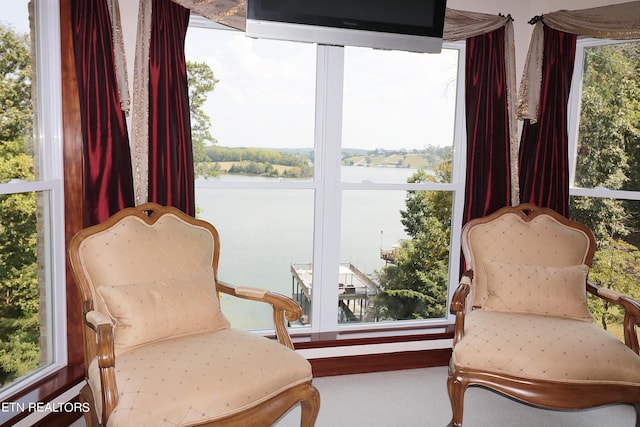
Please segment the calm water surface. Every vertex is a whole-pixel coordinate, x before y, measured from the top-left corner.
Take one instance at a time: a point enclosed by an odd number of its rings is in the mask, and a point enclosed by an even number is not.
[[[196,186],[196,204],[199,210],[199,217],[212,223],[219,230],[221,241],[221,254],[218,278],[233,284],[264,288],[287,295],[292,294],[292,281],[290,265],[311,263],[313,257],[314,191],[309,189],[224,189],[204,188]],[[351,262],[366,273],[371,274],[385,264],[379,257],[379,247],[389,249],[393,243],[406,237],[401,221],[400,210],[404,208],[405,191],[389,190],[348,190],[343,193],[342,214],[341,262]],[[271,328],[271,307],[264,307],[260,304],[241,302],[234,298],[222,297],[223,309],[234,326],[251,329]],[[404,183],[416,170],[409,169],[342,167],[343,180],[350,182],[368,181]],[[227,176],[220,179],[232,180],[257,179],[252,178]]]

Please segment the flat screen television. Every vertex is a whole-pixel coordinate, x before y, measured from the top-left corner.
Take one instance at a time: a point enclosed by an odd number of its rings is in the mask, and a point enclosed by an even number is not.
[[[419,52],[437,53],[441,52],[446,0],[247,0],[246,34],[250,37],[307,42],[331,45],[369,47],[373,48]]]

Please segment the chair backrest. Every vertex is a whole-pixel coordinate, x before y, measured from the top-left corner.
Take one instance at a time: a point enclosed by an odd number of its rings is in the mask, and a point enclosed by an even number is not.
[[[219,240],[217,231],[211,224],[192,218],[175,208],[149,203],[135,208],[128,208],[119,212],[103,223],[81,230],[72,240],[69,250],[72,264],[80,270],[79,279],[84,302],[92,302],[97,305],[86,308],[104,311],[104,307],[99,304],[99,298],[95,298],[97,289],[103,285],[114,286],[176,278],[212,267],[216,275],[219,256]]]
[[[589,228],[582,224],[569,220],[550,209],[542,208],[529,204],[522,204],[517,206],[503,208],[488,216],[471,220],[462,229],[462,247],[467,269],[473,269],[473,288],[470,297],[474,307],[482,307],[487,297],[487,273],[484,266],[484,261],[493,261],[554,267],[566,267],[583,264],[591,265],[596,246],[593,234]]]
[[[226,320],[220,312],[215,291],[219,253],[219,238],[215,227],[204,221],[197,220],[174,208],[148,203],[137,207],[124,209],[103,223],[81,230],[72,238],[68,251],[69,261],[83,301],[83,316],[91,310],[95,310],[114,320],[113,298],[124,303],[117,309],[143,317],[148,325],[136,329],[123,321],[119,327],[116,321],[115,342],[116,352],[123,351],[141,342],[189,333],[199,329],[226,327]],[[90,362],[96,354],[95,343],[87,338],[91,333],[84,324],[86,363]],[[175,303],[171,312],[167,312],[167,307],[159,308],[159,301],[172,300],[174,297],[183,304]],[[188,298],[193,298],[194,289],[202,293],[192,304]],[[106,295],[111,298],[110,312],[105,299]],[[186,290],[189,294],[182,293],[181,286],[187,286]],[[191,324],[182,326],[181,321]]]

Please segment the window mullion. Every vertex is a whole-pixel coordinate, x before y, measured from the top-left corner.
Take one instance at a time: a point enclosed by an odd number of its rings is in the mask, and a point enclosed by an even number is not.
[[[312,323],[314,331],[324,331],[337,330],[337,280],[340,258],[340,214],[341,210],[340,175],[341,153],[344,48],[319,45],[317,53],[316,106],[316,129],[315,133],[316,161],[316,180],[320,181],[315,200],[314,265],[321,268],[314,268],[312,308],[314,314]]]

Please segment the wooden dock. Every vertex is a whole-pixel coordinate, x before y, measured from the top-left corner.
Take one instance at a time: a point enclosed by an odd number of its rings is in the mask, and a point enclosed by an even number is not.
[[[370,299],[378,293],[379,287],[375,281],[351,263],[343,263],[339,266],[337,293],[337,304],[341,309],[338,314],[340,323],[366,321],[368,311],[370,307]],[[303,318],[308,319],[311,313],[313,264],[291,264],[292,282],[292,296],[301,306],[303,310]]]

